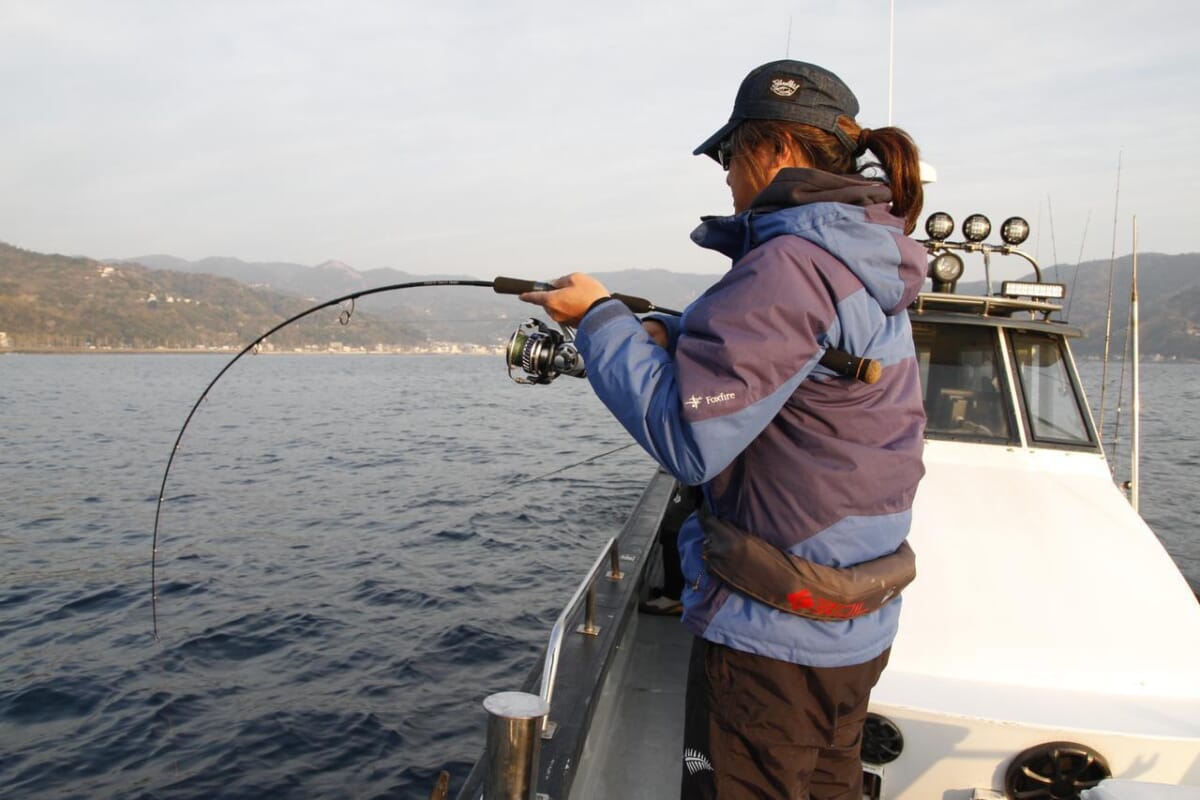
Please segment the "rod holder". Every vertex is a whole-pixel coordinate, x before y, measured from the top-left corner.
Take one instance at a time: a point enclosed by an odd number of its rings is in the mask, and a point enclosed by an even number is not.
[[[624,575],[620,566],[619,543],[614,539],[609,550],[610,566],[609,572],[607,577],[611,580],[618,582],[624,579]]]
[[[487,768],[483,796],[484,800],[536,800],[536,782],[542,723],[549,711],[549,704],[538,695],[521,692],[498,692],[484,699],[483,705],[489,716],[486,738],[485,756]]]
[[[576,632],[584,635],[595,636],[599,634],[600,628],[595,625],[596,591],[594,583],[589,585],[586,596],[584,622],[576,628]]]

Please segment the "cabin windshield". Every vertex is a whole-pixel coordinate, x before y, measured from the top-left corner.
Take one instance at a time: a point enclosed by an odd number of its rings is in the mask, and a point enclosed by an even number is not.
[[[1030,438],[1041,443],[1073,445],[1089,445],[1092,441],[1079,399],[1080,395],[1072,378],[1060,337],[1024,331],[1012,331],[1011,340],[1021,392],[1024,397]]]
[[[987,325],[959,324],[914,320],[912,324],[927,417],[926,438],[1015,445],[1021,442],[1017,420],[1023,420],[1030,445],[1074,448],[1095,446],[1063,340],[1059,335]],[[1001,347],[1006,342],[1015,374],[1009,377]]]
[[[913,330],[920,370],[927,421],[926,434],[929,438],[984,441],[1009,443],[1015,441],[997,343],[996,329],[982,326],[937,324],[913,322]]]

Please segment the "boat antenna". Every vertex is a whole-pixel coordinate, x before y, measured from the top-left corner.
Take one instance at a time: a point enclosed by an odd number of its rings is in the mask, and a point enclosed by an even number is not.
[[[1121,438],[1121,427],[1125,411],[1125,384],[1126,370],[1130,363],[1130,353],[1131,341],[1129,335],[1131,327],[1131,319],[1127,313],[1126,335],[1124,339],[1120,363],[1120,369],[1116,385],[1116,395],[1110,448],[1106,455],[1115,480],[1117,476],[1117,466],[1119,458],[1119,450]],[[1123,487],[1128,490],[1128,481]],[[1131,308],[1129,314],[1133,313]]]
[[[1111,325],[1115,271],[1115,260],[1120,184],[1122,160],[1122,151],[1119,151],[1114,202],[1112,248],[1110,254],[1110,265],[1107,307],[1105,329],[1104,352],[1102,364],[1100,418],[1100,443],[1103,447],[1103,435],[1104,417],[1107,388],[1107,377],[1111,336]]]
[[[792,29],[793,15],[789,13],[789,21],[787,31],[787,38],[785,44],[785,59],[790,58],[790,46],[792,35]]]
[[[890,0],[889,5],[889,57],[888,80],[888,102],[887,125],[891,127],[893,119],[893,92],[894,58],[895,0]]]
[[[1053,218],[1052,203],[1052,197],[1047,193],[1047,206],[1049,218],[1051,238],[1051,243],[1052,257],[1054,265],[1054,278],[1057,283],[1059,281],[1058,262],[1055,229]]]
[[[1132,256],[1130,337],[1132,344],[1132,375],[1131,382],[1132,404],[1131,458],[1130,501],[1134,511],[1138,511],[1139,505],[1140,420],[1140,383],[1139,369],[1140,363],[1138,297],[1138,237],[1137,218],[1134,214],[1132,224]]]
[[[1070,311],[1074,296],[1075,296],[1078,283],[1078,274],[1089,227],[1090,225],[1091,210],[1090,207],[1085,219],[1085,223],[1079,251],[1073,273],[1071,282],[1072,286],[1070,295],[1067,302],[1066,312],[1063,319],[1070,319]]]

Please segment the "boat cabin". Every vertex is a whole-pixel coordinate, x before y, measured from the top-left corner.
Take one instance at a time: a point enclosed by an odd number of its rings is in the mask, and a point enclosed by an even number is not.
[[[1015,248],[1029,232],[1021,218],[1011,218],[1004,223],[1005,244],[999,247],[982,243],[991,225],[980,215],[972,215],[964,226],[965,242],[950,242],[945,236],[954,226],[947,214],[934,214],[926,222],[934,291],[922,293],[909,311],[925,397],[927,438],[999,444],[1098,450],[1098,440],[1067,343],[1080,335],[1079,329],[1053,318],[1060,313],[1065,286],[1043,283],[1035,260]],[[954,293],[964,267],[955,250],[984,255],[1019,255],[1035,268],[1036,281],[1003,281],[999,295],[971,296]]]

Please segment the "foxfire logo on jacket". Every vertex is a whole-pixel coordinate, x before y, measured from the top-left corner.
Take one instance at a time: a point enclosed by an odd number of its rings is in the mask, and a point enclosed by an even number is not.
[[[727,402],[736,398],[735,393],[729,392],[723,392],[714,396],[706,396],[702,397],[693,395],[683,402],[695,411],[701,404],[709,405]]]

